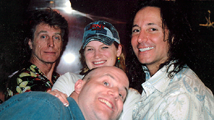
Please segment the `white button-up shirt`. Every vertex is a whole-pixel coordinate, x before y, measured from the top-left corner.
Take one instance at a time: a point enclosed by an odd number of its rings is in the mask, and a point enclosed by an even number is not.
[[[144,90],[142,93],[142,97],[140,101],[136,103],[133,109],[133,120],[190,120],[214,120],[214,98],[212,93],[204,84],[192,70],[187,66],[184,68],[171,79],[168,77],[168,73],[166,71],[167,67],[165,66],[155,73],[151,78],[148,71],[144,73],[146,73],[146,82],[143,83],[142,86]],[[172,66],[169,68],[171,69],[174,67]]]

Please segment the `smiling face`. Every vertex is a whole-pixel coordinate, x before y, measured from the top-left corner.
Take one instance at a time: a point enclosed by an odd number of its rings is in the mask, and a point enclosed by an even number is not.
[[[127,93],[129,85],[128,79],[126,75],[121,69],[114,67],[101,67],[94,70],[87,76],[90,76],[85,78],[89,80],[87,82],[83,81],[84,83],[78,98],[78,104],[84,115],[86,119],[95,120],[116,120],[119,116],[122,111],[123,107],[123,103],[127,95]]]
[[[32,50],[31,60],[29,60],[33,63],[55,63],[56,61],[59,57],[62,49],[62,45],[61,30],[58,28],[51,27],[47,24],[43,23],[41,23],[36,26],[36,29],[34,33],[34,38],[33,40],[29,40],[28,45],[29,43],[29,46]]]
[[[119,57],[122,51],[122,47],[123,46],[119,45],[118,49],[116,48],[114,44],[110,45],[110,46],[98,41],[92,41],[88,43],[85,48],[84,54],[86,62],[87,65],[89,69],[90,69],[103,66],[114,66],[116,62],[116,58]]]
[[[156,72],[158,69],[160,64],[165,62],[168,58],[168,53],[169,47],[167,39],[168,37],[168,30],[166,29],[164,30],[162,26],[162,22],[160,14],[160,9],[156,7],[145,7],[138,11],[134,19],[132,31],[132,36],[131,43],[134,51],[138,59],[142,64],[146,64],[152,75],[152,71]],[[164,34],[165,31],[165,36]]]

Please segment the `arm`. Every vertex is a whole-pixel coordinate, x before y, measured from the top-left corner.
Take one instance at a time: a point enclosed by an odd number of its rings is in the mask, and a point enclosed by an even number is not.
[[[68,72],[58,78],[54,85],[53,86],[52,91],[48,91],[48,93],[49,93],[60,99],[60,100],[64,105],[65,106],[67,107],[69,104],[68,100],[67,102],[67,97],[69,97],[74,90],[74,86],[77,80],[82,78],[80,77],[82,76],[79,76],[73,73]]]
[[[25,119],[37,120],[41,120],[53,119],[51,120],[60,119],[71,119],[69,110],[65,107],[63,105],[57,98],[45,92],[27,92],[22,94],[16,95],[7,101],[3,103],[0,107],[0,119],[3,120],[13,120],[20,119],[27,120]]]
[[[56,90],[55,89],[63,93],[65,93],[69,98],[70,94],[74,91],[74,86],[77,80],[82,78],[76,74],[68,72],[58,78],[54,85],[53,86],[52,90]]]

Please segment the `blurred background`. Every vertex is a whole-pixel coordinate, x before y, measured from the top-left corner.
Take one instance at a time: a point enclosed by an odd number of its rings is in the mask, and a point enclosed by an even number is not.
[[[82,42],[83,32],[84,27],[89,23],[96,20],[104,20],[109,22],[113,24],[119,32],[121,41],[125,48],[129,47],[128,41],[130,41],[130,31],[127,26],[130,22],[131,14],[133,10],[137,3],[137,0],[10,0],[10,2],[5,0],[1,0],[0,3],[0,79],[0,89],[3,87],[1,83],[12,73],[20,68],[20,65],[23,61],[24,56],[22,51],[23,47],[22,43],[24,39],[24,29],[23,25],[30,12],[34,10],[43,9],[50,7],[58,11],[61,15],[65,17],[69,24],[69,41],[64,52],[56,69],[59,74],[63,74],[67,72],[71,72],[78,73],[82,66],[79,60],[79,50],[81,46]],[[208,87],[214,92],[213,79],[214,81],[214,74],[213,70],[214,64],[214,10],[214,2],[210,1],[200,1],[196,0],[198,1],[180,2],[181,9],[182,8],[188,16],[193,29],[195,33],[195,37],[197,38],[197,45],[198,53],[197,55],[200,61],[198,61],[202,66],[198,69],[194,70],[197,74]]]

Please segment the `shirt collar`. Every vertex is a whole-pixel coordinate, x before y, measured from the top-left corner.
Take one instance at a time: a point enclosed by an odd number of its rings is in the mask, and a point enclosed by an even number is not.
[[[169,79],[167,69],[169,67],[169,71],[173,70],[174,66],[173,64],[171,65],[172,61],[169,65],[166,65],[159,70],[152,76],[151,76],[147,67],[145,66],[143,66],[143,69],[146,75],[146,82],[143,83],[142,86],[144,90],[144,91],[147,96],[151,94],[156,90],[161,91],[159,92],[164,92],[168,85],[170,81],[170,77]],[[171,66],[169,66],[170,64]]]

